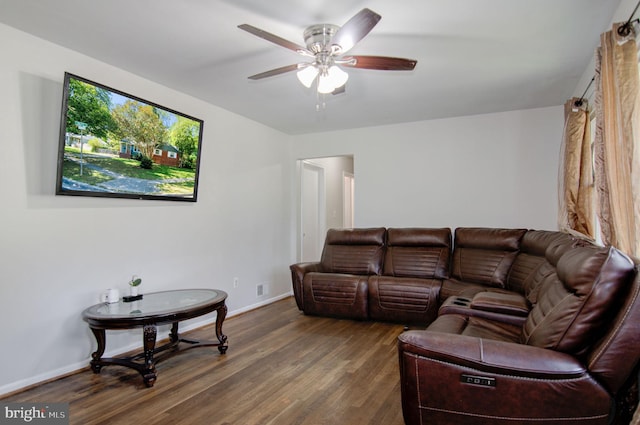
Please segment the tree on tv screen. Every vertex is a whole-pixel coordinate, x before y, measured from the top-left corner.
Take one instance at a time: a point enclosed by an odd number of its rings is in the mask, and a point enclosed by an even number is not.
[[[112,117],[110,112],[111,102],[109,92],[91,85],[74,79],[70,79],[69,84],[69,95],[66,128],[67,132],[75,134],[90,134],[102,139],[107,139],[109,133],[113,132],[117,126]],[[88,126],[83,130],[79,129],[77,125],[78,121],[84,123]]]
[[[162,121],[160,115],[154,107],[130,100],[112,109],[112,116],[117,125],[116,133],[119,138],[129,140],[135,143],[137,150],[141,152],[144,157],[151,158],[155,147],[163,142],[165,138],[167,130]]]
[[[196,159],[200,129],[199,123],[187,118],[179,116],[169,131],[169,135],[171,142],[181,153],[181,166],[184,168],[194,168]]]

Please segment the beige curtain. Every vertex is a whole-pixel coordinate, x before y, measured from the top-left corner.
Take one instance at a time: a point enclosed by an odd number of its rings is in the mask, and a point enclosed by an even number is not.
[[[617,29],[623,24],[615,24],[612,30],[601,35],[601,44],[596,56],[596,131],[594,144],[595,183],[597,195],[597,212],[601,228],[602,239],[605,244],[610,244],[633,256],[640,256],[639,244],[640,240],[640,140],[638,116],[640,109],[638,90],[639,85],[637,48],[634,33],[627,37],[619,36]]]
[[[561,151],[561,155],[559,175],[559,215],[558,220],[560,230],[576,232],[593,239],[595,235],[594,224],[593,197],[593,176],[591,146],[590,115],[588,109],[588,103],[584,100],[573,98],[566,102],[564,111],[565,121]]]

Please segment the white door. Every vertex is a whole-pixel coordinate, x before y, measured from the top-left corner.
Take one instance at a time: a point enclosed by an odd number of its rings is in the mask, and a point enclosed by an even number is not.
[[[354,228],[354,175],[351,173],[343,172],[343,228]]]
[[[301,180],[301,238],[301,261],[305,262],[312,261],[319,261],[324,240],[324,211],[325,207],[324,178],[324,169],[307,161],[302,161]]]

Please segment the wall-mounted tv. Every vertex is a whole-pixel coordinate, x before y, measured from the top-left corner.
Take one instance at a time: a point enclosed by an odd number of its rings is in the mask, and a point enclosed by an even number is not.
[[[197,198],[198,183],[203,127],[203,121],[143,99],[69,73],[65,73],[59,143],[56,195],[65,195],[181,201],[195,202]]]

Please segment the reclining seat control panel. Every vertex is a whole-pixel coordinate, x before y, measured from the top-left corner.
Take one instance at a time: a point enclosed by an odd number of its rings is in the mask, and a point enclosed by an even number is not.
[[[490,387],[496,387],[496,379],[494,378],[474,375],[466,374],[460,374],[460,382],[463,383],[481,386]]]

